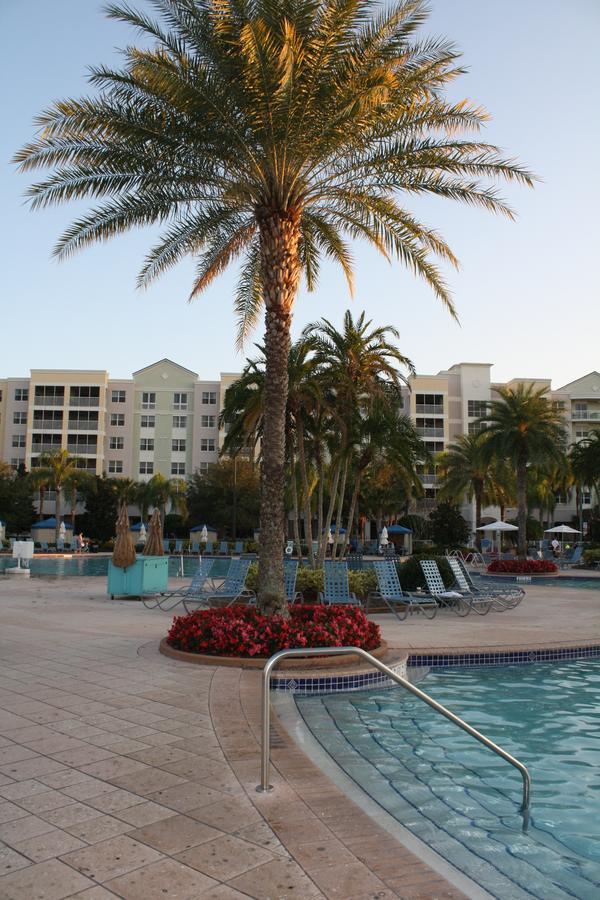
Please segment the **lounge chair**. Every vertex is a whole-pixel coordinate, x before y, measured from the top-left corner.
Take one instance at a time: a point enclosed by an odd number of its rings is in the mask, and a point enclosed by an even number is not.
[[[348,579],[348,568],[345,561],[333,560],[324,560],[324,590],[319,593],[319,602],[326,605],[335,605],[362,606],[360,601],[352,591],[350,593]]]
[[[59,538],[57,542],[57,552],[62,553],[64,552],[65,547],[65,543],[63,539]]]
[[[244,542],[242,541],[236,541],[235,543],[234,552],[236,555],[240,555],[243,553],[244,547]]]
[[[48,553],[49,551],[49,547],[48,542],[44,541],[40,541],[40,548],[42,553]]]
[[[299,561],[288,557],[284,557],[284,585],[287,602],[291,605],[297,602],[303,602],[303,596],[301,592],[296,590],[296,584]],[[256,604],[256,595],[247,601],[251,604]],[[255,562],[255,559],[250,560]]]
[[[445,586],[436,561],[434,560],[421,560],[420,564],[426,583],[429,595],[434,598],[440,608],[448,608],[457,615],[462,616],[467,616],[473,607],[469,599],[459,592],[454,590],[448,590]],[[488,612],[491,605],[491,601],[487,601]]]
[[[179,555],[183,553],[183,540],[178,538],[175,542],[174,553]]]
[[[521,588],[511,587],[476,587],[462,559],[454,558],[448,558],[448,562],[454,575],[457,587],[460,592],[473,598],[488,599],[492,601],[494,610],[502,611],[517,606],[524,596],[524,592]]]
[[[349,570],[356,570],[358,571],[363,570],[363,558],[362,554],[357,553],[353,553],[346,556],[346,560]]]
[[[207,540],[205,545],[204,554],[202,555],[212,555],[214,552],[214,548],[213,541],[209,540]]]
[[[566,568],[570,568],[571,566],[579,564],[582,558],[583,552],[583,545],[577,545],[570,556],[566,556],[562,559],[556,559],[555,561],[560,569]]]
[[[201,559],[198,570],[194,575],[190,584],[186,586],[158,597],[146,597],[142,596],[142,601],[145,607],[150,609],[159,608],[165,611],[169,611],[179,604],[184,602],[184,598],[193,599],[201,597],[209,590],[214,587],[211,578],[211,571],[215,560],[209,559]]]
[[[403,591],[398,576],[396,565],[393,560],[378,560],[373,562],[372,566],[377,576],[378,588],[370,593],[367,600],[367,612],[372,601],[380,601],[401,621],[405,620],[409,613],[421,612],[429,619],[435,618],[438,606],[434,598],[426,595],[411,594]]]
[[[170,555],[170,541],[167,539],[163,539],[162,543],[163,547],[164,554],[169,555]]]
[[[199,591],[195,597],[181,597],[186,613],[202,607],[209,607],[213,605],[223,605],[230,606],[240,600],[249,600],[255,596],[254,592],[245,588],[245,582],[252,559],[232,559],[226,577],[220,586],[204,591]]]
[[[219,555],[223,556],[227,556],[229,552],[229,546],[227,541],[221,541],[219,545],[219,549],[218,551]]]
[[[188,551],[191,555],[199,555],[200,553],[200,546],[199,542],[196,542],[192,541]]]

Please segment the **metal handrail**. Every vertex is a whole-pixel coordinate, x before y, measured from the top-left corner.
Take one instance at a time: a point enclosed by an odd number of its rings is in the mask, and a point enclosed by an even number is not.
[[[307,649],[299,648],[281,650],[275,654],[266,662],[262,675],[261,782],[256,791],[265,792],[272,790],[269,780],[270,766],[270,704],[269,695],[271,672],[282,659],[289,657],[299,657],[345,655],[359,655],[376,668],[441,714],[519,770],[523,780],[523,787],[521,812],[527,813],[530,802],[531,778],[526,767],[514,757],[435,700],[366,651],[357,647],[328,647]]]

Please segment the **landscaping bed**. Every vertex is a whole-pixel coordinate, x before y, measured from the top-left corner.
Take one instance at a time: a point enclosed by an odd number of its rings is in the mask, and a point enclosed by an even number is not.
[[[494,574],[521,575],[553,575],[559,572],[558,567],[554,562],[548,560],[515,559],[513,560],[495,560],[490,563],[487,569],[487,573]]]

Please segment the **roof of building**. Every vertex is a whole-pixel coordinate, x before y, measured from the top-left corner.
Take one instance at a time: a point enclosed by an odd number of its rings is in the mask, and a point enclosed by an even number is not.
[[[160,365],[168,364],[188,373],[196,378],[199,377],[197,373],[179,364],[168,358],[164,358],[132,373],[134,376]]]

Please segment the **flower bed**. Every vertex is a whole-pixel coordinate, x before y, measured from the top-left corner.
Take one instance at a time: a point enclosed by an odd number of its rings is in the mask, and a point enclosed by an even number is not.
[[[374,649],[382,643],[379,626],[369,621],[360,609],[353,607],[332,606],[328,607],[293,606],[289,621],[277,616],[268,618],[252,607],[231,607],[222,609],[200,610],[185,616],[175,617],[166,640],[168,645],[174,649],[192,653],[243,658],[268,657],[280,650],[290,648],[357,646],[368,651]]]
[[[491,562],[488,567],[487,571],[491,573],[520,574],[534,575],[539,574],[552,574],[558,571],[556,564],[549,560],[513,559],[515,560],[496,560]]]

